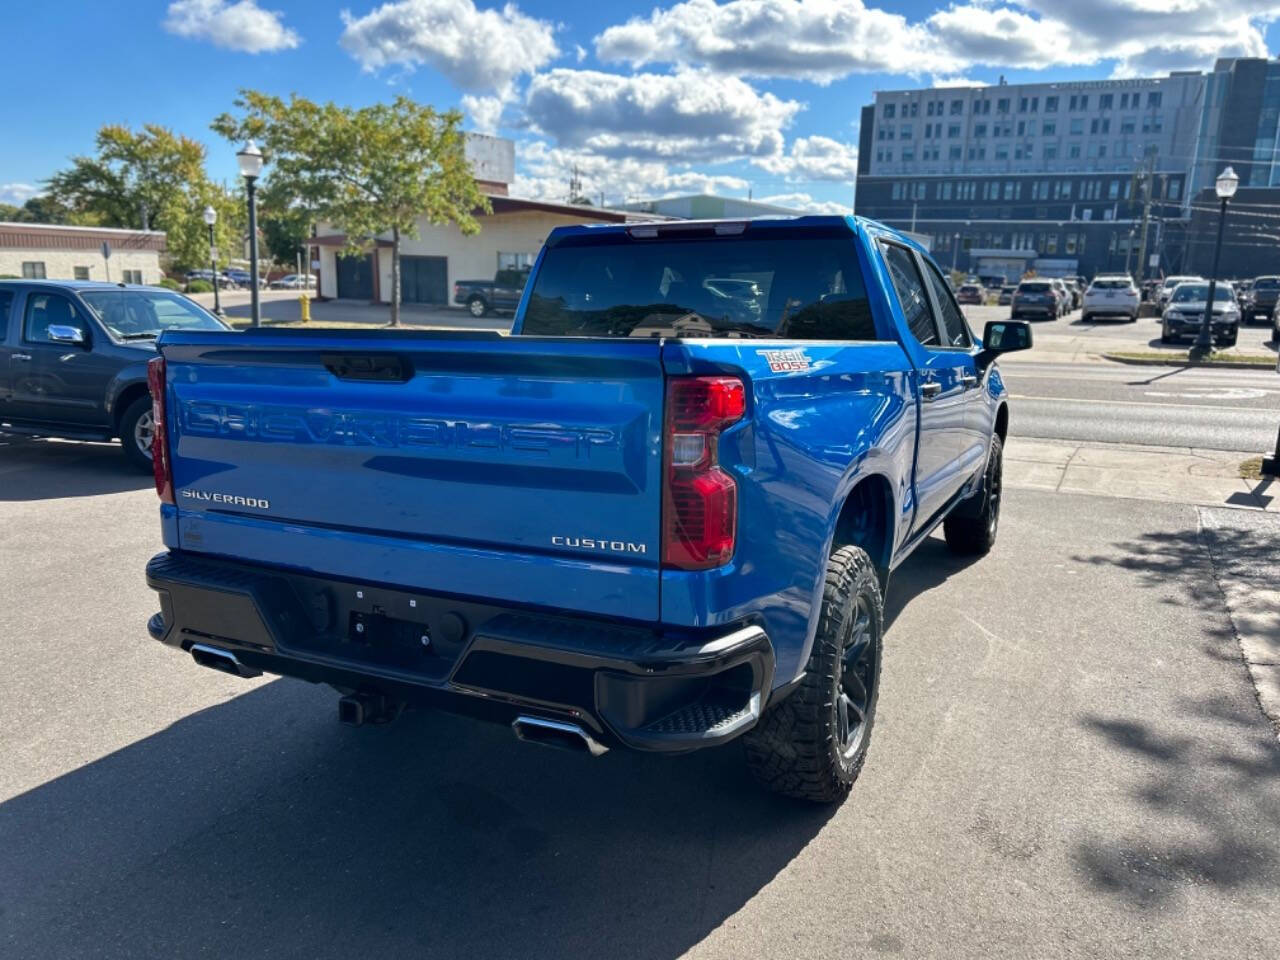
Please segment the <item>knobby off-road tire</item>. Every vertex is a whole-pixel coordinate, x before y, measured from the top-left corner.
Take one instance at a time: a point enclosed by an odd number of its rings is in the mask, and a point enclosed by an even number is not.
[[[766,787],[785,796],[822,803],[834,803],[846,798],[863,765],[870,740],[878,694],[883,632],[883,604],[879,582],[869,557],[860,547],[842,547],[829,558],[825,575],[822,606],[813,648],[800,685],[790,696],[766,712],[757,727],[743,738],[747,762],[752,774]]]
[[[993,435],[986,467],[981,485],[970,500],[960,506],[943,521],[945,540],[953,552],[964,555],[982,555],[988,553],[995,544],[998,528],[1000,508],[1003,497],[1002,472],[1002,442],[999,435]]]

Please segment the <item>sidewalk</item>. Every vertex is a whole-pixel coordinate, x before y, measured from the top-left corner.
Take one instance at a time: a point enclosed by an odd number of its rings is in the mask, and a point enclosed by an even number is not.
[[[1280,513],[1280,485],[1270,480],[1252,481],[1239,478],[1238,465],[1253,454],[1176,448],[1030,439],[1011,436],[1005,448],[1004,480],[1008,487],[1218,506],[1242,507]]]

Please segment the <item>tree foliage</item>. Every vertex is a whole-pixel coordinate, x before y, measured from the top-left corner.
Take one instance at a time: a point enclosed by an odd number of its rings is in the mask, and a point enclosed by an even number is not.
[[[54,209],[66,209],[68,221],[129,229],[165,230],[168,253],[177,268],[199,267],[209,262],[208,229],[202,218],[205,207],[211,204],[219,215],[214,235],[223,261],[240,251],[245,219],[243,203],[209,180],[205,170],[205,149],[202,144],[157,125],[147,125],[137,132],[121,125],[104,125],[97,134],[95,156],[73,156],[70,167],[53,175],[47,183],[48,193],[42,199]]]
[[[344,232],[351,252],[370,249],[379,234],[389,233],[393,244],[391,325],[400,323],[400,243],[402,236],[415,236],[419,217],[433,224],[455,223],[465,235],[479,231],[475,213],[489,210],[488,202],[477,187],[465,156],[460,111],[442,112],[400,96],[393,103],[357,108],[315,103],[294,94],[289,100],[245,89],[235,102],[241,116],[223,114],[213,122],[213,129],[232,142],[255,138],[269,162],[267,189],[278,198],[291,198],[286,207],[331,223]]]

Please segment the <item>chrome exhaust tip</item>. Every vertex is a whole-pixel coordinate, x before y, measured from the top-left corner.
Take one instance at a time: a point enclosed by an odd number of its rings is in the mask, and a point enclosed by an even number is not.
[[[600,743],[579,725],[540,717],[521,715],[513,721],[512,728],[517,738],[523,741],[589,755],[593,757],[599,757],[608,751],[608,747]]]
[[[245,665],[230,651],[204,644],[192,644],[190,652],[194,661],[199,665],[243,678],[253,678],[261,676],[262,671]]]

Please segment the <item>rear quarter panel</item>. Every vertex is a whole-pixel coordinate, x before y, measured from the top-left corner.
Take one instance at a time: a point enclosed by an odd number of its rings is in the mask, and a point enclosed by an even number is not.
[[[871,473],[888,479],[894,494],[895,536],[906,536],[914,506],[911,488],[916,432],[912,367],[898,343],[841,343],[810,341],[704,341],[668,342],[663,359],[668,375],[728,373],[743,376],[748,385],[748,417],[722,435],[719,462],[738,482],[739,516],[737,547],[732,563],[710,572],[663,571],[661,598],[662,620],[670,624],[711,625],[749,619],[761,621],[774,644],[777,661],[774,683],[783,684],[797,675],[807,658],[817,620],[824,568],[840,507],[852,486]],[[799,349],[808,360],[808,369],[784,372],[771,369],[768,351]]]

